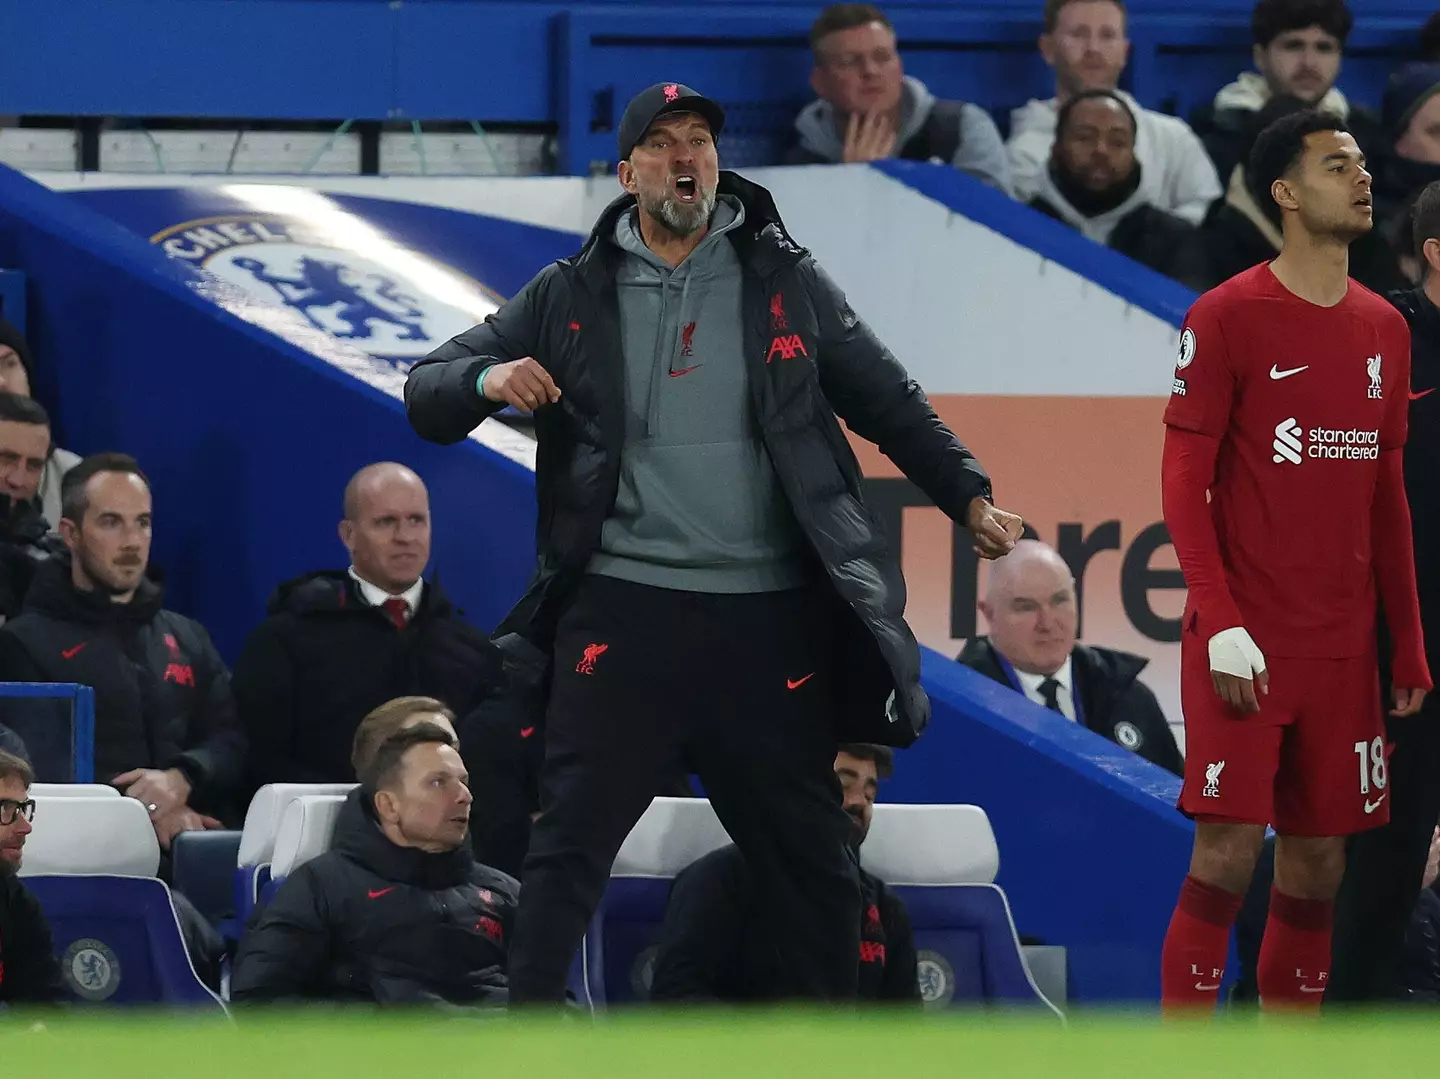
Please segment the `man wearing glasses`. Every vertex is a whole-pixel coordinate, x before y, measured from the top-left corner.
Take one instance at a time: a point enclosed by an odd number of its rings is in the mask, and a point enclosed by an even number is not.
[[[61,971],[53,953],[51,933],[39,904],[18,878],[26,838],[31,831],[36,803],[27,796],[34,776],[28,764],[11,754],[0,752],[0,1012],[10,1006],[56,1002],[66,997]]]

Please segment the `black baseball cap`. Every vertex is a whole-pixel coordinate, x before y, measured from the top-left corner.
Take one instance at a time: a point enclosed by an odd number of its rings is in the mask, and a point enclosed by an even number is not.
[[[665,114],[677,112],[693,112],[704,118],[709,125],[712,137],[718,138],[723,128],[725,119],[724,111],[719,104],[685,85],[671,82],[655,84],[638,93],[627,105],[618,130],[619,160],[626,160],[657,118]]]

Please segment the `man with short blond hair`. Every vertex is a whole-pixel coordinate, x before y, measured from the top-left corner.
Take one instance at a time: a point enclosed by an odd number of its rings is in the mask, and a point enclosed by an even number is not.
[[[810,38],[815,61],[810,81],[818,99],[803,110],[794,122],[799,138],[785,158],[788,164],[861,162],[895,158],[944,162],[1007,194],[1012,194],[1011,170],[1000,133],[987,112],[975,104],[937,99],[919,79],[905,75],[892,24],[879,9],[869,4],[839,3],[826,8],[813,25]]]
[[[1042,56],[1055,73],[1056,95],[1047,101],[1032,100],[1012,113],[1011,136],[1007,145],[1014,171],[1016,197],[1027,202],[1035,196],[1051,156],[1059,108],[1075,95],[1086,90],[1116,90],[1129,55],[1125,8],[1121,0],[1047,0],[1039,46]],[[1199,226],[1211,204],[1223,193],[1215,169],[1199,139],[1181,119],[1144,109],[1131,95],[1118,91],[1137,119],[1135,155],[1141,166],[1141,188],[1149,204]]]

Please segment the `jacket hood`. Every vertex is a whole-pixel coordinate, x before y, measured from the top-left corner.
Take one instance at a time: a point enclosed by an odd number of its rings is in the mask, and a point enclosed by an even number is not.
[[[1079,231],[1091,240],[1103,245],[1108,243],[1110,236],[1121,221],[1132,212],[1147,203],[1147,197],[1142,187],[1138,187],[1132,194],[1116,207],[1094,216],[1086,216],[1074,207],[1059,189],[1051,175],[1050,168],[1046,167],[1039,175],[1036,197],[1049,205],[1063,221]]]
[[[271,615],[283,612],[297,615],[367,613],[372,610],[360,594],[358,586],[346,570],[321,570],[302,575],[279,585],[268,602],[267,613]],[[451,605],[436,581],[427,579],[415,616],[443,614],[449,611]]]
[[[1272,96],[1272,91],[1263,76],[1255,72],[1246,72],[1216,93],[1213,106],[1217,112],[1224,110],[1237,110],[1258,112],[1264,108]],[[1349,100],[1337,89],[1332,87],[1321,99],[1315,107],[1338,115],[1342,120],[1348,119],[1350,108]]]
[[[717,205],[721,196],[734,196],[743,208],[745,222],[727,233],[742,259],[753,254],[763,261],[756,267],[762,271],[769,268],[764,260],[772,259],[778,264],[799,260],[809,253],[788,234],[770,191],[730,170],[720,170],[717,191]],[[577,255],[560,263],[596,275],[597,282],[604,276],[606,265],[625,256],[615,239],[617,224],[622,216],[635,207],[636,197],[627,193],[614,200],[601,214],[585,243]]]
[[[799,135],[800,146],[810,153],[837,163],[843,159],[843,134],[837,121],[837,114],[831,102],[820,99],[805,107],[796,118],[794,125]],[[920,131],[929,117],[935,102],[934,96],[920,80],[905,75],[902,85],[900,111],[900,125],[895,144],[897,151]]]
[[[114,603],[107,594],[100,592],[84,592],[75,587],[71,579],[71,561],[68,552],[45,560],[38,568],[33,582],[26,596],[24,609],[46,615],[67,622],[89,625],[108,625],[118,623],[149,624],[163,608],[163,586],[147,575],[140,583],[130,603]]]
[[[470,880],[476,865],[468,840],[452,851],[432,854],[413,848],[399,846],[390,841],[381,830],[373,811],[372,795],[360,786],[349,793],[336,822],[332,849],[389,881],[432,891],[462,885]]]

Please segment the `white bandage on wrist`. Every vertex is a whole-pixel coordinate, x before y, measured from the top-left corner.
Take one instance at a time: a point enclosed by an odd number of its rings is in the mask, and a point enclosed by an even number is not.
[[[1211,670],[1248,680],[1265,671],[1266,665],[1263,654],[1245,629],[1237,626],[1222,631],[1209,638],[1208,647]]]

